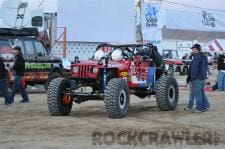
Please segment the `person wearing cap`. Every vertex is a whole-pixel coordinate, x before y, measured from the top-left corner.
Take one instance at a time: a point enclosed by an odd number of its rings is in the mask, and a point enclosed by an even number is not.
[[[5,100],[4,103],[6,105],[11,104],[11,103],[8,93],[8,89],[6,72],[5,66],[2,58],[0,56],[0,90],[1,94]]]
[[[207,58],[201,51],[201,46],[198,44],[194,44],[191,48],[194,56],[190,66],[188,76],[187,81],[189,84],[189,103],[187,108],[185,109],[193,112],[195,112],[194,113],[207,111],[209,107],[210,106],[206,95],[205,94],[204,87],[205,81],[207,77],[208,63]],[[196,102],[196,107],[194,110],[193,108],[194,98]]]
[[[15,55],[15,61],[13,67],[14,73],[14,77],[13,84],[12,93],[10,97],[12,102],[14,102],[14,97],[17,91],[18,89],[22,97],[22,100],[19,102],[26,103],[24,102],[29,102],[29,100],[26,90],[23,78],[25,70],[25,61],[23,57],[21,52],[21,48],[18,46],[17,46],[13,48],[13,52]]]

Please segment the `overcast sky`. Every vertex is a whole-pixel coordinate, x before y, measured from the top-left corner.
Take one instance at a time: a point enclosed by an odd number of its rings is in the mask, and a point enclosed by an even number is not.
[[[55,12],[57,9],[57,1],[59,0],[43,0],[45,1],[41,0],[25,0],[23,1],[28,1],[28,5],[34,7],[38,7],[41,3],[43,1],[42,5],[40,7],[44,9],[45,12],[53,12],[51,11]],[[4,1],[6,0],[4,0],[0,0],[0,4]],[[17,0],[10,0],[11,1],[19,1]],[[8,2],[9,0],[7,0]]]
[[[167,0],[169,1],[181,3],[192,5],[194,5],[198,7],[203,7],[215,9],[220,9],[225,10],[225,4],[224,6],[225,0]],[[40,6],[44,8],[45,12],[57,11],[57,1],[59,0],[44,0],[43,4]],[[42,0],[28,0],[30,6],[38,7]],[[167,8],[176,9],[183,9],[182,6],[171,4],[165,3],[165,4]],[[0,0],[0,5],[3,1],[5,0]],[[12,1],[14,1],[13,0],[9,0]],[[15,1],[17,0],[14,0]],[[90,1],[91,3],[91,0]]]
[[[225,0],[166,0],[168,1],[180,3],[189,5],[193,5],[197,7],[202,7],[206,8],[215,9],[225,10],[225,4],[224,6]],[[167,8],[168,8],[172,7],[170,8],[182,9],[182,6],[173,4],[171,4],[164,2],[167,6]],[[188,9],[188,7],[185,8]]]

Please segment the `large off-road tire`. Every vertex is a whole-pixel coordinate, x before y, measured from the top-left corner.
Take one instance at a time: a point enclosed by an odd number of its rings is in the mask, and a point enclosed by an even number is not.
[[[174,75],[175,70],[174,69],[174,68],[170,66],[167,71],[167,74],[170,75]]]
[[[71,87],[71,84],[69,79],[61,78],[54,78],[50,83],[48,87],[47,96],[47,102],[49,111],[51,115],[58,116],[64,116],[69,115],[69,114],[71,111],[73,103],[73,100],[70,95],[69,97],[68,94],[65,94],[66,89]]]
[[[184,66],[182,70],[181,75],[187,75],[188,71],[188,67],[186,66]]]
[[[61,77],[61,74],[56,72],[53,72],[49,74],[48,77],[47,81],[45,83],[45,89],[47,90],[50,83],[53,79]]]
[[[160,110],[165,111],[174,110],[176,107],[178,102],[179,96],[178,85],[176,79],[172,76],[163,76],[157,81],[156,90],[156,98],[157,104]]]
[[[105,90],[105,95],[104,99],[105,107],[107,111],[110,118],[119,118],[126,117],[128,112],[130,101],[129,87],[128,86],[126,80],[117,78],[112,78],[108,83],[106,91]]]

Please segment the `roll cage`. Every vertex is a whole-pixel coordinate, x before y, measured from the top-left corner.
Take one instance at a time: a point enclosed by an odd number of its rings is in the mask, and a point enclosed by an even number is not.
[[[125,44],[117,45],[105,43],[106,44],[101,44],[96,48],[95,52],[101,49],[106,49],[106,54],[107,52],[106,57],[108,57],[110,60],[110,57],[113,51],[117,49],[121,49],[122,51],[122,53],[125,59],[129,60],[133,60],[134,56],[140,54],[138,55],[145,56],[149,56],[149,58],[153,58],[154,56],[154,47],[153,45],[149,43],[150,44]],[[149,51],[149,52],[144,54],[143,52],[140,52],[144,49],[148,49]],[[90,59],[94,59],[94,55],[93,57]]]

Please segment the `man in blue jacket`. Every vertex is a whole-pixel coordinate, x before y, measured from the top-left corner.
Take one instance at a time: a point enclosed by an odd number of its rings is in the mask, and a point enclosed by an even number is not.
[[[191,91],[189,96],[193,96],[196,101],[196,109],[194,109],[191,111],[195,113],[199,112],[203,112],[206,111],[209,107],[209,103],[204,91],[204,88],[205,80],[207,77],[208,63],[207,58],[201,51],[201,46],[198,44],[194,44],[191,48],[194,55],[193,59],[191,63],[189,75],[189,80],[191,83],[192,90]],[[188,109],[192,108],[189,103]],[[191,102],[190,100],[189,102]],[[193,104],[193,101],[192,102]]]

